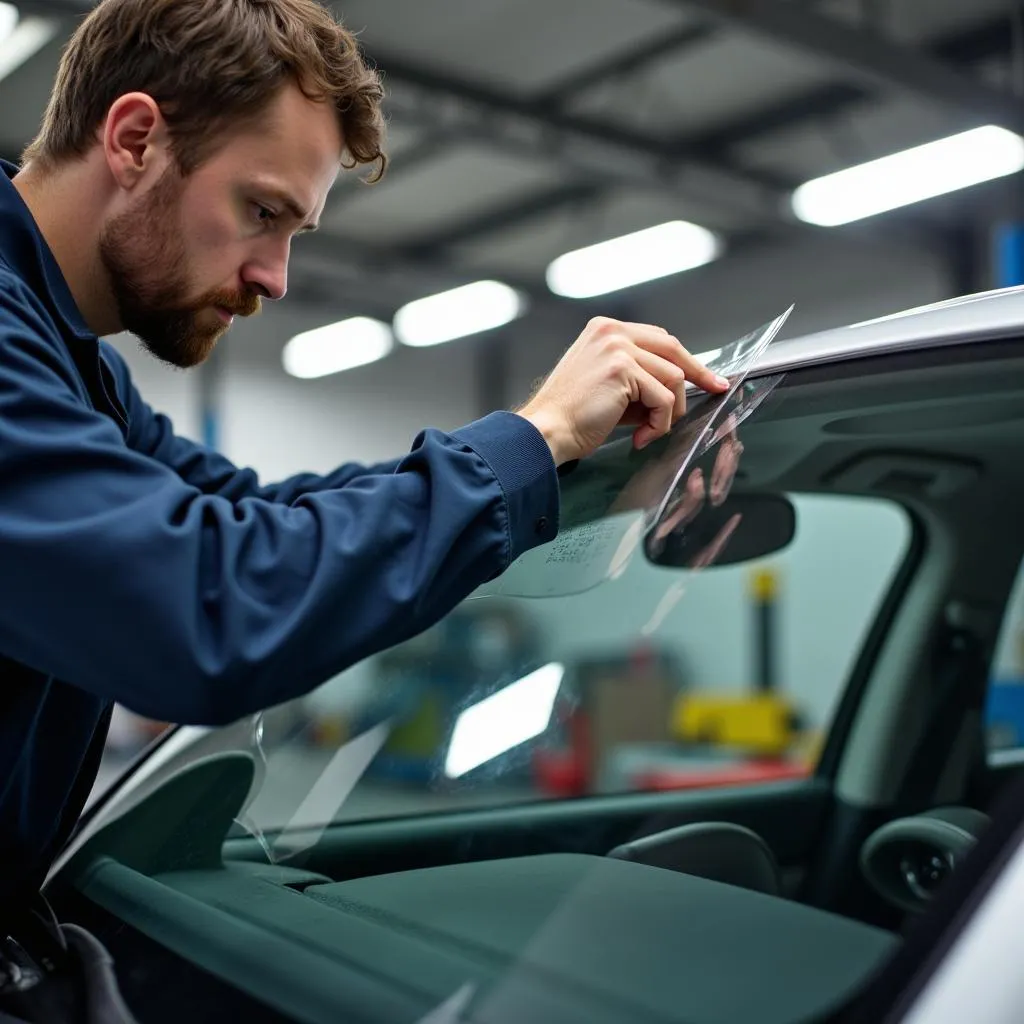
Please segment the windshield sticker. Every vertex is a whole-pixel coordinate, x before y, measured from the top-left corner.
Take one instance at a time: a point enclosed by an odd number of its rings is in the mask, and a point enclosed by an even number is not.
[[[543,598],[583,592],[598,585],[622,569],[642,540],[644,523],[640,514],[633,513],[586,520],[577,526],[561,529],[555,541],[525,553],[501,576],[477,589],[470,598],[501,596]]]

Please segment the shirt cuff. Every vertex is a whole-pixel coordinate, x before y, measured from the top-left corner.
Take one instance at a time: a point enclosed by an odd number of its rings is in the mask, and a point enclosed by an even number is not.
[[[560,507],[558,478],[553,457],[546,441],[534,425],[523,417],[511,412],[496,412],[453,432],[452,436],[475,451],[487,464],[495,476],[504,494],[507,506],[510,549],[510,563],[526,551],[554,540],[558,532]]]

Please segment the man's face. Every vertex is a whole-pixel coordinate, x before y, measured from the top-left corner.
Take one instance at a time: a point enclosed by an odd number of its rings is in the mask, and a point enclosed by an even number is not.
[[[296,233],[316,225],[339,168],[343,145],[333,107],[307,100],[296,86],[287,86],[255,124],[236,135],[185,179],[170,165],[161,178],[105,223],[100,239],[100,254],[110,279],[123,328],[133,333],[160,359],[180,368],[197,365],[206,359],[235,316],[258,313],[262,298],[278,299],[285,295],[290,242]]]

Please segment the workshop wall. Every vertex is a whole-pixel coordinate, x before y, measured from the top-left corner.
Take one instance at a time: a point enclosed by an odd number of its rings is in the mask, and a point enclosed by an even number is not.
[[[198,381],[195,372],[188,373],[165,366],[142,350],[140,343],[130,334],[121,334],[108,339],[128,363],[134,384],[144,399],[154,410],[171,418],[178,433],[189,438],[197,439],[201,438],[200,411],[198,400]]]
[[[450,430],[476,418],[474,368],[448,352],[436,361],[443,369],[424,370],[424,352],[401,355],[336,377],[307,381],[295,380],[272,368],[230,365],[222,383],[222,449],[236,462],[257,468],[264,480],[275,480],[302,470],[325,472],[346,461],[373,462],[398,457],[408,451],[418,433],[427,426]]]
[[[296,380],[282,370],[279,355],[286,339],[296,332],[324,322],[324,312],[268,306],[260,317],[237,323],[219,351],[213,386],[220,449],[239,465],[254,467],[267,482],[302,471],[327,472],[345,461],[376,461],[398,456],[409,450],[416,435],[426,426],[450,430],[474,419],[479,411],[474,363],[466,358],[473,341],[427,350],[399,350],[386,360],[348,372],[314,380]],[[205,367],[183,372],[156,362],[128,335],[110,339],[127,360],[137,387],[153,408],[170,416],[178,433],[196,440],[202,439],[201,374],[208,372]]]

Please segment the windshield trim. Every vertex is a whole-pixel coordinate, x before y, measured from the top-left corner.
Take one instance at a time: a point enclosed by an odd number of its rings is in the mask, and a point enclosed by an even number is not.
[[[771,343],[751,367],[747,378],[820,366],[824,363],[834,364],[910,351],[924,352],[956,346],[965,346],[1020,338],[1024,333],[1024,288],[1012,290],[1012,295],[1003,292],[956,301],[956,305],[916,311],[855,325],[789,338],[780,338]],[[702,361],[718,350],[697,354]],[[697,391],[694,385],[688,384],[690,390]]]

